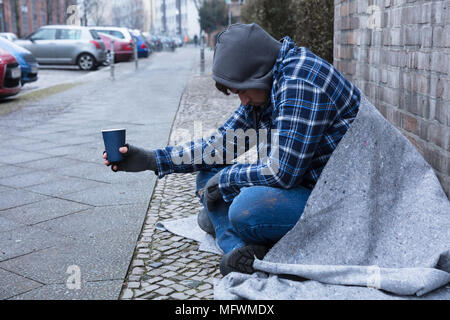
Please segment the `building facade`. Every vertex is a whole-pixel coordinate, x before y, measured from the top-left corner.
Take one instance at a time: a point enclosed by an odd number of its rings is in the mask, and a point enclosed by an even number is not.
[[[343,74],[354,82],[387,119],[399,129],[412,143],[434,169],[446,193],[450,197],[450,1],[446,0],[427,1],[423,0],[335,0],[334,51],[334,64]]]
[[[195,35],[200,36],[200,28],[198,20],[198,11],[193,0],[154,0],[154,15],[151,23],[153,27],[152,32],[155,33],[173,35],[188,36],[191,40]]]
[[[0,2],[0,32],[11,32],[20,37],[25,36],[33,32],[43,25],[54,24],[65,24],[67,16],[67,8],[71,5],[75,5],[77,1],[75,0],[4,0]]]
[[[241,21],[241,6],[245,4],[245,0],[227,0],[225,1],[228,7],[229,23],[240,23]]]

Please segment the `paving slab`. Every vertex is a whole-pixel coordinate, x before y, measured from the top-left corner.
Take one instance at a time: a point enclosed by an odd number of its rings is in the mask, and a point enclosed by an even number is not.
[[[37,185],[51,181],[56,181],[60,179],[60,177],[52,172],[36,170],[23,174],[17,175],[10,177],[0,179],[0,185],[8,186],[15,188],[22,188]]]
[[[19,166],[26,168],[34,169],[39,170],[47,170],[51,169],[52,171],[57,168],[66,167],[67,167],[80,164],[80,161],[73,160],[71,159],[67,159],[60,156],[56,156],[56,157],[47,158],[39,160],[23,163],[19,164]]]
[[[0,269],[0,299],[4,300],[15,296],[24,292],[27,292],[40,287],[44,285],[40,283],[2,269]]]
[[[92,208],[44,222],[37,225],[38,227],[46,230],[52,232],[65,235],[75,239],[81,239],[85,238],[91,241],[109,232],[114,233],[127,232],[140,231],[139,223],[142,218],[142,211],[146,209],[146,203],[129,205],[98,207]]]
[[[39,151],[46,154],[50,156],[71,156],[75,159],[78,160],[76,159],[83,160],[78,158],[78,155],[83,154],[84,150],[88,150],[88,152],[93,152],[92,148],[88,148],[84,147],[83,149],[79,147],[81,146],[75,145],[65,145],[64,144],[54,147],[52,146],[47,148],[43,148],[43,149]]]
[[[24,224],[19,223],[7,218],[0,216],[0,233],[3,232],[9,231],[20,228],[24,227]],[[1,252],[0,253],[0,257],[2,253],[3,252]],[[2,250],[2,248],[0,248],[0,251]]]
[[[0,211],[28,204],[37,202],[41,200],[48,199],[48,196],[41,195],[31,192],[20,190],[13,190],[9,191],[2,192],[0,199]]]
[[[102,153],[103,152],[99,150],[98,154],[100,155],[97,163],[91,163],[85,162],[75,165],[67,167],[59,168],[52,170],[52,173],[63,176],[79,178],[98,181],[106,183],[112,183],[116,184],[137,178],[132,175],[124,175],[123,173],[115,174],[111,172],[110,168],[106,167],[103,163],[104,160],[101,157]]]
[[[79,268],[82,280],[89,281],[99,281],[115,279],[124,279],[130,262],[130,251],[132,252],[136,241],[138,232],[136,230],[122,231],[116,230],[113,232],[105,232],[92,239],[85,239],[81,241],[73,240],[66,241],[60,245],[28,254],[2,262],[0,262],[0,268],[16,273],[39,282],[47,284],[61,284],[65,283],[69,277],[67,271],[70,266],[76,266]]]
[[[20,295],[15,296],[8,300],[117,300],[120,293],[120,288],[122,283],[122,279],[118,280],[111,280],[87,282],[82,282],[79,289],[69,289],[66,284],[44,285]]]
[[[0,192],[2,193],[4,192],[16,190],[12,187],[9,187],[0,185]]]
[[[91,189],[104,187],[106,183],[103,183],[91,180],[77,178],[65,177],[66,178],[61,178],[56,181],[49,181],[48,183],[44,183],[25,188],[25,190],[32,191],[37,193],[56,197],[78,192]]]
[[[19,228],[12,230],[0,232],[0,268],[3,261],[28,254],[37,251],[55,246],[68,240],[68,238],[58,234],[49,232],[37,227],[31,226],[24,226],[23,228]]]
[[[152,188],[152,183],[154,183],[155,178],[147,182],[150,186],[138,188],[131,186],[124,186],[120,184],[113,184],[115,185],[107,184],[94,188],[73,193],[62,195],[61,198],[70,200],[94,206],[101,206],[122,205],[138,203],[148,203],[150,196],[147,191]]]
[[[2,217],[24,225],[31,225],[65,216],[88,209],[93,207],[84,204],[57,198],[49,198],[38,202],[2,211],[0,211],[0,218]]]
[[[32,152],[10,149],[10,151],[6,154],[1,155],[0,163],[11,164],[16,164],[47,158],[50,156],[48,155],[43,153],[39,153],[35,151]]]
[[[10,165],[5,165],[0,165],[0,178],[6,178],[27,173],[34,171],[33,170],[26,168]]]

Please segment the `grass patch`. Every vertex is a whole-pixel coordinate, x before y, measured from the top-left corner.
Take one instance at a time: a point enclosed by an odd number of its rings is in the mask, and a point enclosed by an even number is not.
[[[55,94],[63,92],[83,83],[77,82],[79,83],[71,83],[61,84],[46,88],[33,91],[22,95],[17,97],[12,97],[4,99],[0,99],[0,116],[2,116],[18,110],[24,107],[28,104],[30,104]]]

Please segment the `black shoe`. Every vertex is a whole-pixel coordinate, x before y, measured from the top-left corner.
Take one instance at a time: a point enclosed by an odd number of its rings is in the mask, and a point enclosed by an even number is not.
[[[215,237],[215,230],[213,225],[211,221],[205,208],[203,208],[199,213],[197,219],[198,224],[201,229],[214,237]]]
[[[250,274],[254,273],[253,264],[255,257],[260,260],[264,258],[264,257],[268,251],[267,247],[259,245],[248,245],[243,247],[236,249],[224,255],[221,260],[219,268],[222,275],[225,276],[231,272],[238,272]]]

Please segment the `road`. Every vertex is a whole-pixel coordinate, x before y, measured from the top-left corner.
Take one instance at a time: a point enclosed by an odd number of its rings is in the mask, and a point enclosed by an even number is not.
[[[133,63],[120,64],[116,73],[116,80],[110,80],[108,67],[94,73],[84,74],[63,70],[60,78],[66,78],[66,74],[75,74],[77,79],[66,79],[77,84],[58,92],[46,92],[47,96],[20,96],[0,105],[0,109],[14,105],[13,111],[0,117],[0,233],[0,299],[118,299],[144,219],[156,177],[152,172],[136,174],[114,173],[104,166],[101,157],[103,149],[101,130],[107,128],[126,127],[128,143],[148,148],[162,147],[166,145],[182,93],[198,55],[197,48],[179,48],[175,53],[165,52],[157,53],[148,59],[139,61],[139,70],[135,72]],[[40,74],[45,78],[46,71]]]

